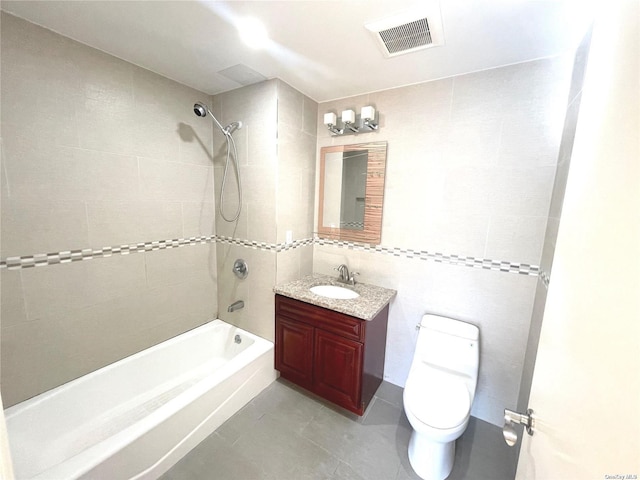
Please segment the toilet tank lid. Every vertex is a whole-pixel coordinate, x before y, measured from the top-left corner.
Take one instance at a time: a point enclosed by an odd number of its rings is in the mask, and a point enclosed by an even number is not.
[[[425,314],[422,318],[421,325],[423,328],[427,328],[451,335],[477,341],[479,338],[479,328],[475,325],[446,317],[430,314]]]

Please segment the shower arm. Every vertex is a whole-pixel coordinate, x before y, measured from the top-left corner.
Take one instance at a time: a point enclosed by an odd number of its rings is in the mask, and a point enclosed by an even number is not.
[[[223,134],[227,135],[227,131],[225,129],[213,114],[207,106],[203,104],[203,105],[206,109],[207,112],[211,117],[220,130],[224,133]]]

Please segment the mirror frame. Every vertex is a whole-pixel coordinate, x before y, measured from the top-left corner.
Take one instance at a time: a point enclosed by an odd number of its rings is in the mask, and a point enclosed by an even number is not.
[[[369,143],[321,147],[318,207],[318,228],[317,233],[319,237],[335,240],[351,241],[376,245],[380,244],[382,223],[386,163],[387,141]],[[336,228],[323,226],[325,168],[326,154],[346,151],[367,151],[367,172],[365,196],[364,229],[359,230]]]

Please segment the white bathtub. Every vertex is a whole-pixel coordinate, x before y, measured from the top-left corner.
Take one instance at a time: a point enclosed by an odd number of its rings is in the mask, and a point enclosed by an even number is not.
[[[216,320],[7,409],[5,413],[16,478],[21,479],[156,479],[273,381],[277,374],[274,368],[272,343],[219,320]],[[240,335],[241,343],[234,342],[236,335]]]

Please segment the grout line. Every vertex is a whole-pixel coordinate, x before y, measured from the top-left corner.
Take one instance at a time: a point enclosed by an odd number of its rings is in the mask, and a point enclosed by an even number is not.
[[[376,395],[374,395],[374,397],[375,399],[386,403],[390,406],[395,409],[401,409],[401,411],[404,407],[396,405],[396,404],[381,397]]]

